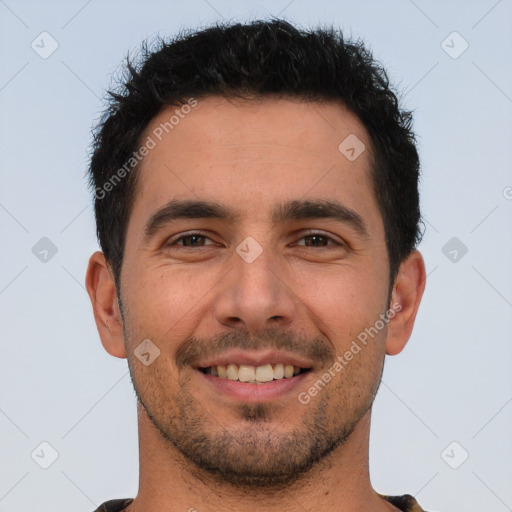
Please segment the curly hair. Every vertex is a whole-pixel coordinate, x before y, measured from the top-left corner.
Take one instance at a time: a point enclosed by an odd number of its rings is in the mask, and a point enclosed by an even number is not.
[[[185,105],[187,98],[199,99],[212,95],[249,99],[255,96],[271,96],[299,98],[308,101],[340,101],[361,120],[367,131],[372,145],[371,178],[384,225],[390,268],[390,284],[394,282],[400,264],[420,242],[420,216],[418,187],[419,161],[412,125],[412,113],[399,108],[397,96],[390,86],[386,72],[361,41],[346,42],[342,33],[331,27],[305,31],[296,28],[284,20],[273,19],[242,24],[220,23],[200,31],[183,32],[170,41],[158,37],[152,49],[144,42],[137,62],[127,56],[121,85],[108,92],[109,103],[98,124],[94,129],[89,171],[89,183],[95,193],[94,204],[99,244],[113,270],[116,281],[119,286],[128,220],[137,186],[136,163],[127,177],[110,186],[112,179],[132,157],[148,124],[166,105]]]

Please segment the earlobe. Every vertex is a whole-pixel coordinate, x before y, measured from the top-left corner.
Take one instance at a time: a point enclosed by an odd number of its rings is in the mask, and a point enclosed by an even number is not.
[[[94,316],[99,335],[104,348],[110,354],[116,357],[122,358],[126,357],[122,322],[117,297],[115,281],[109,266],[103,253],[98,251],[93,254],[89,261],[86,277],[86,287],[92,304]]]
[[[386,344],[386,355],[395,355],[401,352],[410,338],[419,306],[424,292],[426,277],[425,267],[423,257],[419,251],[415,250],[402,262],[394,284],[390,308],[394,309],[395,313],[388,325],[388,330]]]

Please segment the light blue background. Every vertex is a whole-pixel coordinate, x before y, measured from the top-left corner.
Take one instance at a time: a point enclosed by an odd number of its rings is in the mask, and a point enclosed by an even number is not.
[[[125,361],[111,358],[101,348],[83,281],[89,255],[97,249],[91,199],[84,180],[91,127],[103,108],[100,99],[123,56],[152,34],[173,35],[181,28],[200,28],[222,18],[242,21],[279,14],[305,27],[331,22],[345,30],[346,36],[362,37],[389,71],[390,78],[404,93],[405,106],[414,110],[423,172],[421,187],[423,213],[428,225],[421,248],[430,277],[410,343],[401,355],[387,359],[383,382],[374,407],[370,455],[372,483],[378,492],[415,495],[426,510],[449,512],[512,511],[512,342],[512,236],[512,170],[512,66],[512,0],[438,1],[264,1],[190,0],[186,2],[36,1],[4,0],[0,2],[1,63],[0,86],[1,173],[0,210],[2,249],[0,253],[1,366],[0,441],[1,445],[0,512],[75,510],[89,512],[106,499],[136,495],[138,462],[135,400]],[[44,471],[29,455],[45,440],[59,453],[57,461]],[[48,31],[60,47],[47,59],[40,58],[30,45],[42,31]],[[451,469],[440,454],[454,440],[470,455],[458,469]],[[455,30],[470,44],[468,50],[453,60],[440,45]],[[59,248],[57,254],[44,264],[31,251],[40,238],[47,237]],[[455,235],[469,248],[456,264],[443,255],[442,248]],[[449,452],[454,460],[460,452]]]

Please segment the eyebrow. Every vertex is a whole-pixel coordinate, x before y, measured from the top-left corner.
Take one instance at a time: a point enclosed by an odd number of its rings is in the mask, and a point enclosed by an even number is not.
[[[274,224],[282,223],[292,220],[319,219],[331,219],[348,225],[358,234],[365,238],[369,238],[369,230],[363,218],[353,210],[334,200],[318,199],[320,200],[292,200],[280,203],[271,210],[271,219]],[[144,227],[144,241],[148,241],[163,227],[174,221],[182,219],[217,219],[231,224],[240,219],[240,214],[220,203],[204,200],[183,200],[173,199],[149,218]]]

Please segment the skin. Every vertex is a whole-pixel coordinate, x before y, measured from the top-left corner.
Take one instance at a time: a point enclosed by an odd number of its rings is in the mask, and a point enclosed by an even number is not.
[[[369,480],[368,458],[371,406],[381,378],[385,356],[399,354],[410,337],[425,285],[425,268],[421,254],[415,250],[401,265],[389,301],[389,267],[383,223],[370,180],[370,140],[362,123],[341,104],[269,98],[246,101],[207,96],[142,160],[140,178],[129,221],[119,291],[112,272],[101,251],[91,255],[86,281],[103,347],[113,356],[127,359],[139,399],[140,487],[130,512],[297,510],[333,511],[374,511],[397,510],[374,491]],[[272,400],[245,402],[216,392],[191,364],[200,353],[219,352],[227,346],[283,348],[288,341],[299,355],[309,355],[314,366],[297,389]],[[331,219],[309,219],[272,223],[269,210],[280,201],[305,199],[336,200],[361,215],[369,234],[362,237],[350,224]],[[144,240],[144,225],[153,214],[172,199],[199,199],[220,202],[236,211],[240,217],[232,224],[220,219],[179,219],[165,225],[148,240]],[[297,400],[298,391],[307,391],[350,347],[353,340],[393,304],[401,304],[401,310],[306,405]],[[355,161],[349,161],[337,147],[350,134],[355,134],[367,148]],[[147,367],[134,356],[134,349],[147,338],[159,348],[161,354]],[[235,250],[248,235],[254,238],[264,251],[249,264]],[[208,238],[188,238],[188,247],[170,244],[191,229]],[[152,120],[141,140],[171,115],[167,108]],[[321,231],[320,236],[312,238],[307,230]]]

